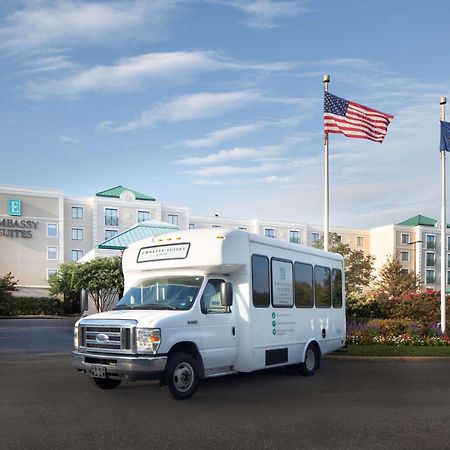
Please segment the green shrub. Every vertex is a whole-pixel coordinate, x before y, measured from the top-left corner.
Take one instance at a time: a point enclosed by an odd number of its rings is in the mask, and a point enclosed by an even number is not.
[[[9,273],[1,277],[0,278],[0,298],[10,295],[10,293],[17,290],[17,288],[18,280],[14,280],[15,277],[13,276],[11,272],[9,272]]]
[[[346,311],[348,319],[377,318],[389,318],[389,300],[387,294],[375,294],[377,295],[370,294],[366,295],[362,294],[354,294],[347,297],[346,304]]]
[[[347,298],[347,316],[349,320],[376,319],[406,319],[417,322],[426,326],[430,324],[440,322],[440,291],[428,289],[420,292],[411,291],[407,291],[397,296],[389,296],[388,294],[379,292],[373,292],[367,295],[352,295]],[[450,325],[450,298],[447,296],[447,324]]]
[[[37,297],[20,297],[6,296],[0,299],[0,316],[9,316],[32,315],[58,315],[64,313],[63,305],[57,298]]]

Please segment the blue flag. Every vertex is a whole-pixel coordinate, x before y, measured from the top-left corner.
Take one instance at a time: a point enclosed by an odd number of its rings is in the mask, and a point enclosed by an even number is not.
[[[450,122],[447,122],[441,121],[441,134],[440,147],[440,151],[450,151]]]

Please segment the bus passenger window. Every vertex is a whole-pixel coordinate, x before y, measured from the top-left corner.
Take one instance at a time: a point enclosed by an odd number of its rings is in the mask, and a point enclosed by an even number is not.
[[[270,304],[269,269],[269,261],[267,257],[263,256],[256,255],[252,255],[252,285],[253,305],[256,307],[268,307]]]
[[[296,262],[294,266],[295,288],[295,303],[296,307],[304,308],[307,307],[314,307],[313,276],[313,269],[312,265],[301,263]]]
[[[315,282],[315,303],[316,307],[323,308],[331,308],[331,272],[330,268],[319,266],[314,266]]]
[[[339,269],[332,269],[332,299],[333,307],[336,308],[341,308],[343,303],[342,292],[342,271]]]

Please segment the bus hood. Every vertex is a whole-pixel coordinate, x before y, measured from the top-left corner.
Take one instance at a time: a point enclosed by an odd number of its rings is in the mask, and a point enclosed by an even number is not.
[[[188,314],[192,314],[192,310],[182,310],[178,311],[172,310],[112,310],[110,311],[95,314],[84,317],[78,321],[76,325],[83,323],[83,320],[88,320],[90,321],[95,320],[102,321],[115,320],[113,321],[122,320],[136,320],[139,327],[160,326],[164,322],[177,322]]]

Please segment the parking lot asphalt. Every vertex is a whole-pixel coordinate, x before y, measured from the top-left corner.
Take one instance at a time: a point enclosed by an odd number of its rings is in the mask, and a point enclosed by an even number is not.
[[[114,390],[102,391],[95,387],[85,375],[78,374],[70,365],[73,319],[57,321],[19,320],[0,320],[0,448],[5,449],[120,449],[124,448],[207,449],[211,448],[256,449],[439,449],[450,448],[450,360],[380,360],[324,359],[320,371],[311,378],[299,377],[295,371],[282,368],[203,381],[194,397],[186,401],[172,400],[156,382],[124,383]]]

